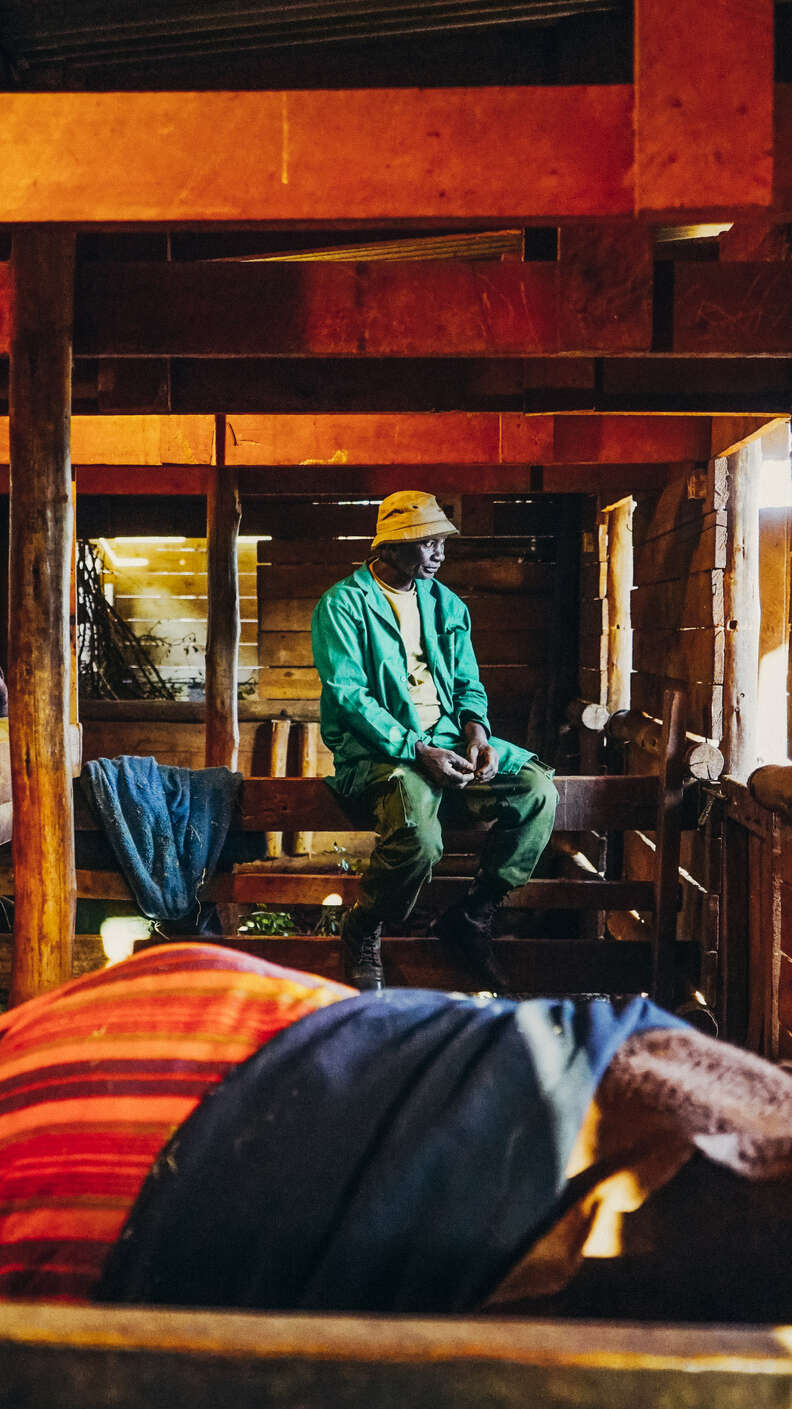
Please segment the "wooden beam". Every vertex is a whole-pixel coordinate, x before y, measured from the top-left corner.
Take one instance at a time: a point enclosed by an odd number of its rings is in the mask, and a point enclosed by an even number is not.
[[[552,220],[560,216],[623,216],[632,213],[632,90],[629,86],[568,87],[561,103],[555,88],[467,88],[264,92],[129,92],[121,105],[113,93],[7,93],[0,114],[0,149],[4,154],[0,222],[165,223],[220,221],[324,224],[381,221],[520,221],[521,215]]]
[[[737,1409],[784,1403],[792,1388],[792,1368],[783,1333],[772,1327],[681,1325],[509,1317],[441,1318],[320,1315],[277,1315],[150,1308],[5,1303],[0,1313],[0,1366],[9,1402],[49,1409],[63,1403],[66,1388],[72,1409],[83,1409],[113,1400],[123,1409],[150,1405],[153,1385],[161,1401],[179,1409],[203,1409],[230,1400],[239,1409],[257,1409],[264,1403],[300,1404],[305,1409],[322,1409],[329,1403],[348,1409],[365,1404],[409,1403],[416,1409],[470,1409],[495,1401],[503,1409],[519,1409],[527,1403],[573,1403],[580,1409],[610,1409],[623,1404],[678,1403],[689,1409],[709,1409],[716,1402]]]
[[[239,748],[238,701],[238,658],[241,629],[237,543],[241,512],[236,470],[226,465],[226,417],[220,414],[216,417],[215,468],[210,478],[207,506],[206,544],[207,548],[207,591],[208,605],[205,668],[206,719],[205,762],[207,767],[223,766],[236,771]]]
[[[454,260],[422,262],[321,263],[215,262],[83,265],[77,291],[76,353],[83,356],[194,356],[432,357],[436,356],[495,357],[507,355],[649,351],[652,338],[652,260],[650,232],[632,223],[565,230],[561,264]]]
[[[780,417],[750,416],[724,416],[712,418],[712,439],[711,458],[715,459],[729,456],[750,443],[775,433],[782,427],[786,427],[788,437],[789,414]],[[788,451],[788,441],[777,458],[782,458]]]
[[[733,218],[735,208],[768,207],[772,199],[773,165],[773,33],[774,11],[772,0],[712,0],[691,7],[687,0],[635,0],[635,30],[636,210],[672,213],[701,208]]]
[[[644,356],[490,357],[330,357],[230,357],[78,359],[74,370],[72,408],[76,416],[157,415],[168,409],[180,417],[199,417],[220,407],[228,414],[354,414],[420,412],[523,412],[531,414],[582,413],[623,414],[776,415],[785,413],[792,399],[792,356],[670,356],[656,352]],[[7,408],[7,364],[0,359],[0,413]]]
[[[673,351],[678,355],[788,355],[792,350],[792,263],[729,262],[722,265],[700,262],[680,263],[675,266]]]
[[[576,415],[523,415],[519,413],[405,413],[359,415],[242,415],[229,418],[228,463],[239,466],[430,465],[501,465],[656,464],[709,458],[710,418],[706,416]],[[207,416],[82,416],[73,418],[72,457],[76,465],[210,465],[214,420]],[[7,461],[7,420],[0,417],[0,464]]]
[[[776,88],[776,183],[772,193],[772,7],[769,0],[752,0],[749,9],[733,0],[691,10],[684,0],[659,8],[642,0],[637,28],[637,198],[633,173],[632,86],[597,86],[554,88],[473,88],[271,92],[127,93],[122,108],[113,93],[10,93],[0,113],[0,145],[6,158],[0,204],[0,223],[65,222],[85,226],[142,222],[163,226],[208,222],[352,226],[386,221],[436,224],[616,219],[638,212],[733,214],[771,207],[782,217],[792,208],[792,95],[787,84]]]
[[[497,358],[527,356],[650,354],[652,346],[652,252],[647,228],[634,223],[561,228],[559,263],[466,262],[460,261],[289,264],[246,262],[88,264],[82,266],[83,282],[78,288],[75,352],[80,357],[131,358]],[[723,263],[679,260],[674,265],[672,338],[662,355],[719,357],[792,354],[792,265],[786,260],[731,259]],[[6,348],[3,338],[5,265],[0,264],[0,355]]]
[[[11,364],[9,685],[10,751],[14,820],[12,845],[16,884],[12,1002],[21,1002],[71,977],[76,890],[69,731],[70,715],[69,668],[70,575],[73,529],[69,436],[74,237],[51,231],[29,230],[15,233],[13,244],[13,327]]]
[[[241,465],[369,464],[504,464],[663,463],[709,458],[710,422],[708,417],[563,415],[553,416],[524,416],[516,413],[434,414],[406,413],[402,415],[338,416],[235,416],[230,421],[229,462]]]

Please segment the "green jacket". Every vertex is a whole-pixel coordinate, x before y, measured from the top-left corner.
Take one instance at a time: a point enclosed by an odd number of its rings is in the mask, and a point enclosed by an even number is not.
[[[487,696],[481,683],[471,640],[469,612],[459,596],[435,580],[417,580],[416,585],[426,658],[437,689],[443,716],[430,734],[423,733],[408,692],[406,654],[393,610],[365,565],[324,593],[312,616],[313,659],[322,681],[321,736],[333,754],[337,774],[332,781],[340,792],[349,796],[363,788],[370,761],[386,758],[413,761],[418,740],[451,749],[458,746],[466,720],[478,718],[489,732]],[[500,755],[500,773],[516,773],[534,754],[494,737],[491,742]]]

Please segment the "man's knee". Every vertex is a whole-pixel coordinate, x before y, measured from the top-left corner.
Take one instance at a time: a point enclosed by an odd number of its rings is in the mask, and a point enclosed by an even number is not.
[[[397,856],[399,862],[423,869],[428,874],[443,856],[443,845],[441,828],[438,820],[419,819],[413,822],[406,820],[403,825],[392,831],[382,844],[383,848],[393,861]]]
[[[553,781],[544,767],[532,762],[523,766],[517,777],[518,789],[522,804],[522,809],[525,819],[541,819],[551,826],[554,818],[558,802],[558,793]]]
[[[439,824],[436,820],[434,823],[420,823],[408,830],[413,834],[413,844],[422,861],[430,869],[437,865],[443,856],[443,847],[442,832]]]

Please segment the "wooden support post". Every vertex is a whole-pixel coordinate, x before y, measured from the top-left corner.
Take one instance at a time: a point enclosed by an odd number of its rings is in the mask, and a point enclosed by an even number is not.
[[[299,772],[301,777],[315,777],[317,768],[319,725],[314,722],[302,722],[299,727]],[[295,855],[311,855],[313,842],[313,831],[296,831],[294,835],[291,851]]]
[[[12,847],[16,889],[11,999],[16,1004],[70,978],[76,893],[71,767],[69,742],[70,572],[72,549],[72,493],[70,463],[70,421],[74,259],[74,237],[58,231],[35,229],[16,232],[13,241],[12,327],[10,371],[10,486],[9,681],[10,749],[14,822]]]
[[[632,525],[633,501],[630,497],[614,506],[608,513],[607,610],[608,629],[607,706],[610,711],[629,709],[632,665],[632,635],[630,611],[630,601],[633,582],[633,548]]]
[[[77,493],[76,476],[73,465],[71,471],[71,488],[72,524],[71,543],[69,556],[70,572],[69,595],[69,678],[70,682],[69,699],[69,719],[71,724],[77,725],[79,720],[78,632],[77,607],[77,546],[76,523],[76,499]]]
[[[271,733],[269,747],[269,777],[286,777],[291,720],[287,718],[274,718],[271,723]],[[266,856],[271,857],[279,857],[282,853],[283,831],[266,831]]]
[[[675,946],[678,908],[683,770],[686,735],[687,699],[681,691],[666,690],[663,701],[663,744],[656,835],[655,900],[652,997],[659,1003],[668,1006],[673,1003],[674,993]]]
[[[727,457],[728,494],[727,505],[727,558],[724,576],[725,642],[722,746],[729,775],[744,783],[756,763],[756,743],[760,618],[759,567],[759,519],[758,514],[759,480],[762,457],[761,442],[753,439]]]
[[[238,708],[238,652],[241,631],[237,547],[241,511],[236,469],[226,466],[225,444],[226,420],[225,415],[217,415],[216,420],[216,468],[211,478],[207,498],[207,580],[208,614],[206,655],[206,724],[205,761],[207,767],[224,765],[234,770],[237,766],[239,743]]]

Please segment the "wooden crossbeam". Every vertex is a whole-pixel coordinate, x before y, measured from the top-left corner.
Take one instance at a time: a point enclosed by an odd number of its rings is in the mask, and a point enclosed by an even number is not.
[[[233,434],[228,448],[229,462],[241,465],[342,463],[463,464],[665,463],[709,456],[709,420],[705,417],[663,417],[578,415],[535,416],[512,413],[444,414],[426,415],[406,413],[401,415],[337,416],[233,416],[229,423]]]
[[[199,222],[299,223],[344,226],[367,222],[524,223],[584,218],[613,219],[639,212],[729,213],[772,207],[773,110],[771,0],[721,0],[715,11],[680,0],[660,7],[646,0],[638,6],[636,86],[472,88],[270,92],[126,93],[122,105],[113,93],[9,93],[0,111],[0,147],[4,154],[0,223],[73,222],[84,226],[134,222],[169,225]],[[792,107],[783,87],[776,95],[775,149],[779,154],[775,199],[782,206],[789,192],[788,128]]]
[[[0,149],[4,153],[0,222],[150,222],[241,221],[346,224],[375,220],[512,221],[530,213],[533,217],[627,215],[632,209],[632,90],[628,85],[566,88],[561,103],[555,88],[471,88],[269,92],[125,93],[121,104],[113,93],[5,94],[0,115]]]
[[[108,415],[156,415],[168,409],[178,415],[202,415],[221,405],[229,414],[348,414],[482,412],[735,415],[784,414],[792,401],[792,355],[717,355],[698,352],[676,356],[654,353],[643,356],[495,357],[302,357],[80,358],[74,365],[72,412]],[[767,325],[767,335],[750,330],[753,347],[785,346],[787,314],[778,308]],[[709,335],[693,324],[686,309],[678,325],[703,348]],[[0,411],[8,406],[8,364],[0,358]],[[705,316],[727,323],[728,299]],[[745,310],[735,309],[737,331],[730,345],[739,346],[741,320],[749,321]],[[713,269],[718,266],[692,264],[691,268]]]
[[[787,355],[792,349],[792,266],[788,263],[729,262],[723,265],[699,263],[679,263],[675,271],[674,314],[674,352],[686,355],[706,355],[717,350],[718,356]]]
[[[511,359],[491,368],[491,394],[519,393],[562,372],[521,365],[519,357],[582,356],[652,353],[652,271],[648,230],[634,223],[561,230],[561,260],[535,264],[453,261],[376,264],[231,262],[83,264],[77,290],[75,354],[88,358],[177,359],[174,392],[183,398],[207,396],[213,381],[222,397],[207,409],[245,409],[231,400],[241,369],[232,366],[224,383],[221,360],[206,369],[188,359],[315,359],[314,377],[327,379],[334,410],[345,410],[342,370],[362,360],[367,377],[380,375],[390,387],[409,374],[407,359],[451,359],[443,368],[447,379],[457,358],[486,360],[472,365],[487,394],[487,359]],[[670,341],[656,357],[719,357],[792,356],[792,266],[786,261],[731,260],[727,262],[677,261],[674,266]],[[295,390],[290,393],[289,360],[281,365],[252,364],[274,410],[303,409]],[[10,328],[8,265],[0,262],[0,355],[7,353]],[[146,398],[160,393],[148,369],[132,364]],[[135,383],[122,377],[129,365],[124,360],[109,374],[121,380],[119,396],[133,397]],[[107,398],[112,384],[103,370],[94,394]],[[290,379],[304,385],[312,371],[296,367]],[[379,368],[373,359],[395,359],[395,366]],[[425,378],[430,368],[419,363],[416,370]]]
[[[228,419],[227,462],[232,466],[379,465],[409,466],[494,465],[660,464],[709,458],[711,442],[710,417],[661,415],[523,415],[519,413],[404,413],[359,415],[239,415]],[[204,467],[210,464],[214,420],[207,416],[74,417],[72,436],[72,461],[78,465],[182,465],[188,461]],[[0,464],[7,463],[8,419],[0,417]]]
[[[328,894],[340,894],[345,905],[355,901],[359,885],[359,876],[328,873],[282,872],[250,869],[217,874],[201,888],[201,899],[222,903],[264,903],[321,905]],[[595,880],[551,879],[533,880],[509,894],[509,908],[581,910],[652,910],[654,905],[653,888],[649,881],[603,881]],[[76,872],[77,896],[84,899],[133,900],[132,892],[121,874],[115,871],[78,868]],[[470,885],[470,877],[435,877],[425,897],[439,907],[450,904]],[[3,864],[0,869],[3,895],[14,895],[13,869]]]
[[[83,265],[76,292],[75,350],[83,356],[307,356],[369,357],[498,356],[521,354],[649,350],[652,336],[650,232],[639,227],[624,225],[571,235],[569,258],[556,263],[441,261],[424,262],[320,263],[215,262]]]

